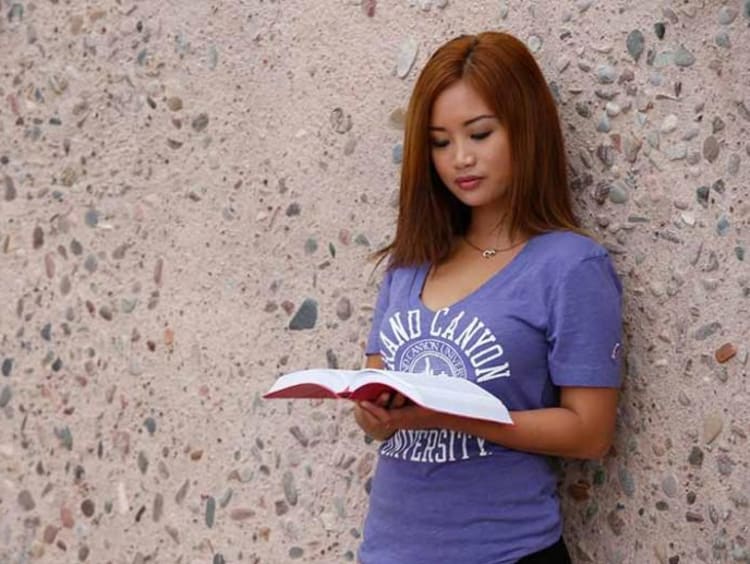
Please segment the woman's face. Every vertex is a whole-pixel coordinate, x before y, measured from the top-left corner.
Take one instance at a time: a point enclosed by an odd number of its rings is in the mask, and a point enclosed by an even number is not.
[[[462,202],[471,207],[487,207],[502,210],[511,178],[511,156],[509,139],[506,130],[495,115],[478,94],[463,81],[458,81],[441,93],[433,104],[429,126],[430,132],[431,158],[439,176],[447,188]]]

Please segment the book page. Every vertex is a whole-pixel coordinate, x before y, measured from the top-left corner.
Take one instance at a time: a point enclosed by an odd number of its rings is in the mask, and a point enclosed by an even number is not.
[[[384,384],[398,391],[419,405],[438,411],[455,415],[504,423],[512,423],[511,417],[502,401],[478,385],[466,379],[422,373],[411,373],[372,369],[366,369],[357,373],[350,387],[352,391],[373,384]]]
[[[317,369],[310,369],[290,373],[279,377],[273,385],[263,397],[267,398],[292,397],[310,398],[329,397],[335,397],[345,392],[357,371],[349,370]]]

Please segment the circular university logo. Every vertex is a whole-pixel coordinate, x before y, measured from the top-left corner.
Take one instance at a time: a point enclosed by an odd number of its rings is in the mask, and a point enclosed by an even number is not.
[[[467,371],[465,363],[453,345],[447,342],[435,339],[424,339],[410,344],[404,351],[399,360],[398,370],[415,373],[426,373],[462,378],[467,378]]]

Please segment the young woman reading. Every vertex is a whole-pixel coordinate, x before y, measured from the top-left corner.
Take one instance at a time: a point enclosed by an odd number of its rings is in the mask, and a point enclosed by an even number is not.
[[[472,380],[500,398],[512,412],[513,426],[441,414],[384,394],[374,402],[359,402],[354,417],[364,431],[381,442],[358,559],[364,564],[475,563],[479,564],[542,563],[569,563],[554,475],[546,457],[599,458],[607,452],[613,438],[620,378],[621,284],[605,248],[584,233],[572,211],[563,139],[553,98],[538,65],[523,43],[506,33],[488,32],[453,39],[434,52],[418,78],[408,106],[397,227],[394,241],[375,256],[388,259],[366,348],[367,365],[420,374],[426,371]]]

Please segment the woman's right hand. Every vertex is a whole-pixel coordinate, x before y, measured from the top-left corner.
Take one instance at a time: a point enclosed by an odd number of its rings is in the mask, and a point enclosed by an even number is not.
[[[364,432],[375,440],[384,441],[394,434],[395,430],[386,424],[382,423],[356,402],[354,408],[354,416],[357,423]],[[373,403],[378,406],[387,409],[396,409],[406,405],[406,398],[402,394],[383,392]]]

